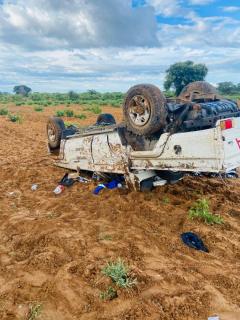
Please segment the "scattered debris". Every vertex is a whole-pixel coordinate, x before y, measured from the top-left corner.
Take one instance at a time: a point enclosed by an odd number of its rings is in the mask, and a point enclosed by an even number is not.
[[[190,247],[200,251],[209,252],[208,248],[204,245],[203,241],[195,234],[191,232],[187,232],[182,234],[181,233],[181,238],[184,243],[185,244]]]
[[[101,192],[100,191],[106,188],[109,189],[122,188],[122,183],[121,183],[117,180],[113,180],[107,183],[102,183],[100,184],[94,189],[93,194],[97,195]]]
[[[73,180],[75,179],[69,178],[69,174],[67,172],[59,182],[59,185],[66,186],[64,187],[69,187],[73,185],[75,181]]]
[[[57,195],[62,193],[64,191],[65,187],[62,185],[58,185],[54,190],[53,192]]]
[[[33,191],[36,191],[38,188],[38,184],[33,184],[31,187],[32,192]]]
[[[76,181],[84,183],[86,183],[90,182],[90,180],[81,176],[78,176],[76,179]]]
[[[208,317],[208,320],[220,320],[219,316],[210,316],[212,317]]]

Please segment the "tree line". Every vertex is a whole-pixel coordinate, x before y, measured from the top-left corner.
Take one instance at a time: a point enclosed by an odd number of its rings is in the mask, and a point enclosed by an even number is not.
[[[172,65],[166,70],[166,74],[164,84],[164,88],[168,94],[173,95],[179,95],[182,89],[187,85],[192,82],[197,81],[204,81],[208,73],[208,69],[206,65],[201,63],[197,64],[192,61],[185,61],[183,62],[178,62]],[[94,90],[89,90],[85,93],[80,94],[73,91],[69,91],[67,95],[68,99],[72,101],[77,101],[82,98],[85,100],[90,100],[94,99],[99,100],[119,100],[119,101],[123,99],[123,93],[119,92],[113,93],[106,93],[102,94]],[[236,95],[240,94],[240,84],[235,84],[231,82],[222,82],[217,84],[217,88],[220,94],[227,95]],[[27,97],[32,92],[31,88],[25,85],[18,85],[13,88],[13,92],[17,95],[19,95]]]

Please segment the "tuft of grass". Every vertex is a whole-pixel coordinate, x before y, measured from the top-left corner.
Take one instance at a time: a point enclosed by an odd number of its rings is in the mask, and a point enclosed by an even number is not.
[[[111,279],[118,287],[123,288],[130,288],[137,284],[137,281],[135,277],[134,279],[129,276],[129,269],[125,262],[119,258],[118,260],[114,262],[110,262],[102,269],[102,273],[106,276],[110,277]]]
[[[100,299],[105,301],[108,300],[112,300],[116,298],[117,298],[118,294],[117,296],[117,291],[113,288],[111,286],[107,288],[108,289],[100,293]]]
[[[9,114],[8,117],[8,119],[12,122],[22,123],[22,117],[19,115]]]
[[[15,105],[18,106],[23,106],[25,104],[22,102],[16,102]]]
[[[107,240],[111,241],[112,240],[112,236],[107,234],[100,234],[99,236],[99,240]]]
[[[64,123],[66,127],[75,126],[77,127],[78,125],[76,123],[68,121],[64,121]]]
[[[56,110],[55,116],[59,117],[63,117],[65,114],[66,113],[62,110],[58,110],[57,112]]]
[[[89,111],[95,114],[101,114],[102,113],[102,109],[97,105],[93,105],[93,106],[85,108],[84,110],[87,111]]]
[[[42,305],[40,304],[32,304],[34,305],[30,305],[29,308],[28,318],[26,319],[30,320],[34,320],[38,318],[38,317],[41,313],[42,309]]]
[[[37,112],[42,112],[44,110],[43,107],[39,106],[35,106],[37,107],[34,107],[34,110]]]
[[[82,120],[86,119],[88,117],[84,114],[75,114],[74,117]]]
[[[189,218],[192,219],[199,219],[203,221],[207,224],[220,224],[225,223],[220,215],[215,215],[211,213],[209,207],[209,203],[207,199],[203,198],[196,201],[190,209],[189,212]]]
[[[1,110],[0,108],[0,116],[4,115],[8,115],[8,111],[9,112],[6,108],[2,108]]]
[[[64,110],[64,115],[67,117],[74,117],[74,111],[72,110]]]
[[[166,196],[164,196],[162,200],[162,201],[164,204],[168,204],[170,201],[170,199]]]

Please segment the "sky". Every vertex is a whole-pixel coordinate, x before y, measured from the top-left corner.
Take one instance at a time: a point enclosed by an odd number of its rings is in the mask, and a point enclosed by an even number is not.
[[[191,60],[197,63],[205,63],[209,70],[207,81],[215,85],[220,82],[229,81],[240,84],[240,0],[81,0],[0,0],[0,92],[11,92],[15,85],[22,84],[30,86],[33,91],[44,92],[67,92],[71,90],[79,92],[94,89],[101,92],[110,91],[125,91],[133,85],[141,83],[151,83],[163,88],[165,72],[171,64],[181,61]]]

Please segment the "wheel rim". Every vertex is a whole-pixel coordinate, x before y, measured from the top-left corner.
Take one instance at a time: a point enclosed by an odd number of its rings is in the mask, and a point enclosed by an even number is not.
[[[56,135],[54,126],[51,124],[49,124],[48,127],[48,135],[49,141],[54,142],[56,141]]]
[[[149,121],[151,113],[151,108],[149,102],[144,96],[141,95],[137,95],[133,97],[130,102],[129,113],[130,118],[134,125],[139,126],[143,126]]]

